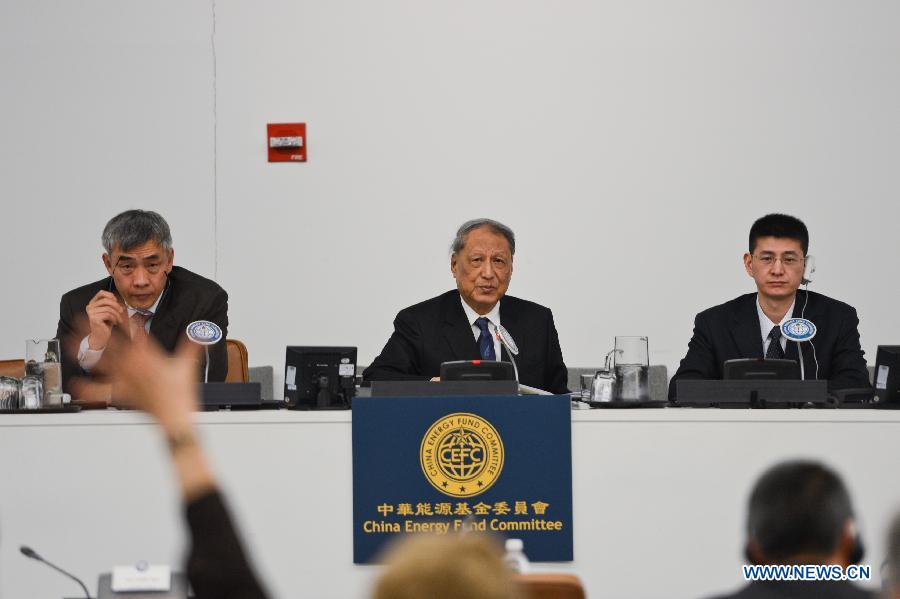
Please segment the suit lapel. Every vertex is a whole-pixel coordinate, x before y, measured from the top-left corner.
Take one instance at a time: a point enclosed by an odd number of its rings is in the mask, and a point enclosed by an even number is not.
[[[466,319],[458,292],[450,292],[445,297],[442,308],[444,314],[442,330],[442,334],[452,350],[452,354],[462,359],[468,359],[475,360],[480,359],[480,353],[474,338],[471,326]]]
[[[499,312],[501,324],[509,333],[513,340],[517,342],[521,336],[521,321],[518,313],[515,309],[515,303],[505,298],[500,300]],[[512,361],[506,348],[501,342],[501,360],[506,361]]]
[[[177,323],[172,315],[173,313],[171,306],[174,283],[170,277],[167,283],[167,287],[163,292],[163,296],[158,305],[153,317],[150,322],[150,334],[160,342],[165,347],[170,347],[174,349],[179,331],[177,331]]]
[[[756,307],[756,294],[750,294],[737,305],[732,319],[731,334],[739,350],[741,356],[749,358],[763,358],[762,339],[760,333],[759,318]]]

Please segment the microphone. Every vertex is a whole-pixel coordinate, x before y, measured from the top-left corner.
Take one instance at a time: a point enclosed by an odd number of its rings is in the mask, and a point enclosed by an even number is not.
[[[497,325],[496,330],[497,337],[506,349],[510,356],[512,362],[517,383],[518,383],[519,379],[516,362],[515,361],[514,356],[518,355],[519,350],[515,342],[507,330],[501,325]]]
[[[797,344],[800,360],[801,376],[801,380],[805,380],[805,373],[802,343],[809,341],[816,335],[817,329],[816,325],[811,321],[804,318],[792,318],[781,324],[781,332],[783,336]],[[813,345],[814,354],[815,349]]]
[[[187,325],[186,330],[187,337],[192,341],[200,345],[203,345],[205,349],[205,366],[204,383],[208,382],[209,356],[209,346],[214,344],[221,340],[223,336],[221,328],[216,323],[206,320],[197,320]]]
[[[87,599],[90,599],[90,595],[85,585],[80,579],[50,562],[46,560],[29,547],[24,545],[20,547],[20,552],[27,557],[43,563],[78,583],[82,588]]]

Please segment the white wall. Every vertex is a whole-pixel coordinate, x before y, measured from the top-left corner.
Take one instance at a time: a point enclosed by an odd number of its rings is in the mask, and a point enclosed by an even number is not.
[[[106,276],[100,259],[102,227],[113,214],[134,207],[154,208],[166,216],[176,236],[176,260],[212,277],[214,272],[213,111],[210,7],[207,3],[90,1],[69,2],[1,0],[0,5],[0,191],[3,233],[0,244],[5,282],[0,307],[0,358],[23,357],[25,339],[55,335],[60,295],[68,290]]]
[[[231,334],[249,345],[251,364],[283,365],[285,344],[354,344],[364,364],[378,354],[398,309],[452,287],[446,248],[459,222],[486,215],[510,223],[520,239],[511,293],[553,307],[566,361],[573,366],[598,364],[616,334],[649,334],[652,360],[674,367],[685,351],[696,311],[753,289],[739,263],[752,219],[775,209],[802,216],[810,227],[818,268],[814,289],[845,300],[859,309],[863,345],[871,361],[877,344],[900,343],[897,318],[900,197],[900,38],[896,34],[900,4],[887,1],[567,1],[265,1],[1,0],[0,10],[0,190],[4,281],[0,307],[0,358],[22,356],[24,338],[53,335],[61,293],[102,276],[99,236],[106,219],[129,207],[153,208],[166,215],[174,231],[177,262],[221,282],[231,294]],[[264,124],[281,121],[308,122],[310,161],[306,164],[266,164]]]
[[[616,334],[649,334],[652,360],[674,367],[684,352],[696,311],[753,289],[740,264],[750,222],[765,212],[779,210],[799,215],[808,222],[819,269],[814,288],[857,306],[866,353],[900,338],[900,322],[889,318],[899,293],[892,268],[900,249],[897,163],[900,134],[900,72],[894,67],[900,44],[893,28],[900,10],[893,2],[400,2],[295,2],[95,2],[3,2],[0,14],[3,93],[1,152],[6,287],[0,356],[20,356],[23,338],[53,334],[61,292],[102,276],[98,238],[107,218],[135,205],[157,209],[171,221],[179,263],[220,281],[231,292],[231,334],[248,342],[252,364],[282,365],[285,344],[354,344],[366,364],[380,351],[398,309],[452,287],[446,248],[458,223],[485,214],[508,222],[519,235],[519,250],[511,292],[553,307],[566,360],[571,365],[597,365]],[[265,160],[265,123],[307,121],[310,162],[269,165]]]

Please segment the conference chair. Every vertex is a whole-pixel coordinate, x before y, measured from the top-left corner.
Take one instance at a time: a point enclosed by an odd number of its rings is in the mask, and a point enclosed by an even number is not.
[[[11,359],[7,360],[0,360],[0,376],[8,376],[22,379],[21,378],[25,376],[25,363],[24,359]]]
[[[535,573],[516,575],[517,580],[523,589],[527,599],[585,599],[586,595],[581,581],[577,576],[569,574]]]
[[[237,339],[226,338],[227,360],[227,372],[225,382],[236,382],[245,383],[249,381],[248,351],[245,344]]]

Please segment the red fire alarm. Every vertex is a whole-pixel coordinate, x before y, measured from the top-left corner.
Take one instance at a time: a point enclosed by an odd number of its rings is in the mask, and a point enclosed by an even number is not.
[[[305,123],[284,123],[280,124],[267,124],[268,156],[268,162],[306,162],[307,158],[306,129]]]

